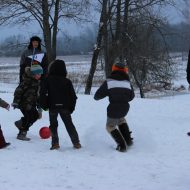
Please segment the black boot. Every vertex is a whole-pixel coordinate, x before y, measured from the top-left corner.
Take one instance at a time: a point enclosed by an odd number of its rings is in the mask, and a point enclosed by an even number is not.
[[[117,146],[116,150],[120,151],[121,152],[125,152],[126,151],[126,147],[125,142],[122,136],[118,130],[116,129],[112,131],[110,132],[112,133],[110,133],[113,138],[117,144]]]
[[[50,127],[50,128],[52,139],[50,150],[59,149],[60,148],[59,143],[59,139],[57,131],[57,127],[52,129],[52,127]]]
[[[133,138],[131,137],[131,133],[133,132],[129,131],[129,128],[127,123],[122,123],[124,124],[119,125],[119,131],[120,131],[128,146],[131,146],[133,143]]]
[[[21,119],[17,121],[15,121],[14,125],[15,123],[15,125],[19,130],[23,128],[22,125],[22,120]]]
[[[19,131],[18,136],[17,134],[17,139],[25,141],[30,141],[30,138],[26,137],[27,133],[26,131]]]

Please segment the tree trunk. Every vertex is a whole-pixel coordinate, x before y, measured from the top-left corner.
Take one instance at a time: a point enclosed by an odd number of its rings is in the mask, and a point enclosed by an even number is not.
[[[136,76],[136,74],[132,73],[134,77],[136,84],[138,87],[140,91],[140,96],[141,98],[145,98],[144,91],[143,93],[142,83],[141,85]]]
[[[49,22],[49,15],[48,6],[48,2],[47,0],[43,0],[42,3],[43,20],[43,28],[44,40],[47,53],[48,63],[50,63],[53,59],[53,57],[51,45],[51,30]]]
[[[52,43],[52,59],[55,60],[56,58],[56,50],[57,38],[58,26],[57,28],[58,24],[58,20],[59,8],[60,0],[56,0],[55,6],[54,17],[53,28]]]
[[[86,94],[90,94],[92,85],[92,81],[93,81],[94,74],[96,70],[98,57],[101,49],[102,38],[105,26],[105,23],[104,18],[105,18],[104,14],[106,14],[106,10],[107,0],[104,0],[103,2],[101,14],[100,19],[99,25],[99,29],[97,39],[97,43],[93,53],[91,64],[91,65],[88,77],[86,82],[85,93]]]

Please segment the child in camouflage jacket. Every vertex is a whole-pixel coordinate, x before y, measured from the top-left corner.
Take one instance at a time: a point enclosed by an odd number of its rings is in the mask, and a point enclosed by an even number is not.
[[[41,74],[43,74],[43,70],[41,66],[39,65],[32,65],[31,67],[27,67],[25,68],[25,72],[23,75],[23,81],[19,84],[14,93],[14,99],[12,104],[13,108],[18,108],[22,112],[23,116],[21,119],[15,122],[15,126],[19,129],[19,132],[16,139],[28,141],[31,139],[26,136],[27,132],[34,122],[35,122],[42,117],[42,110],[39,106],[38,103],[40,82]]]

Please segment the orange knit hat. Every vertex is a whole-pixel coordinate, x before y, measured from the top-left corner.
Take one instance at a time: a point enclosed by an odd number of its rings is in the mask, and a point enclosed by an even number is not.
[[[112,65],[112,71],[119,71],[123,72],[128,73],[128,67],[124,64],[119,62]]]

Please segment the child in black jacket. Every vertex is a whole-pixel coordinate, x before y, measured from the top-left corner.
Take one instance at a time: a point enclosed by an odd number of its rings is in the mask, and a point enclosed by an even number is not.
[[[130,146],[133,142],[132,143],[131,133],[125,118],[129,110],[129,104],[128,102],[132,100],[134,97],[134,92],[129,80],[129,77],[127,73],[128,69],[127,68],[124,64],[120,63],[117,63],[112,66],[112,72],[110,76],[100,87],[96,92],[94,98],[95,100],[99,100],[107,96],[109,97],[109,101],[110,103],[107,108],[107,121],[106,126],[107,130],[111,135],[116,142],[117,146],[116,150],[123,152],[126,151],[126,145]],[[118,130],[117,128],[118,125]]]
[[[67,78],[66,79],[67,72],[65,62],[61,60],[55,60],[54,62],[50,63],[48,70],[48,74],[47,78],[43,81],[40,93],[40,97],[41,107],[45,109],[49,109],[50,128],[52,137],[52,145],[50,149],[51,150],[60,148],[59,143],[58,131],[57,130],[58,126],[58,122],[57,118],[59,113],[65,125],[67,131],[70,137],[73,144],[73,147],[77,149],[81,148],[81,145],[79,139],[78,134],[74,125],[72,121],[71,114],[74,110],[75,108],[77,96],[76,95],[71,81]],[[48,98],[48,102],[44,102],[44,100],[47,100]]]

